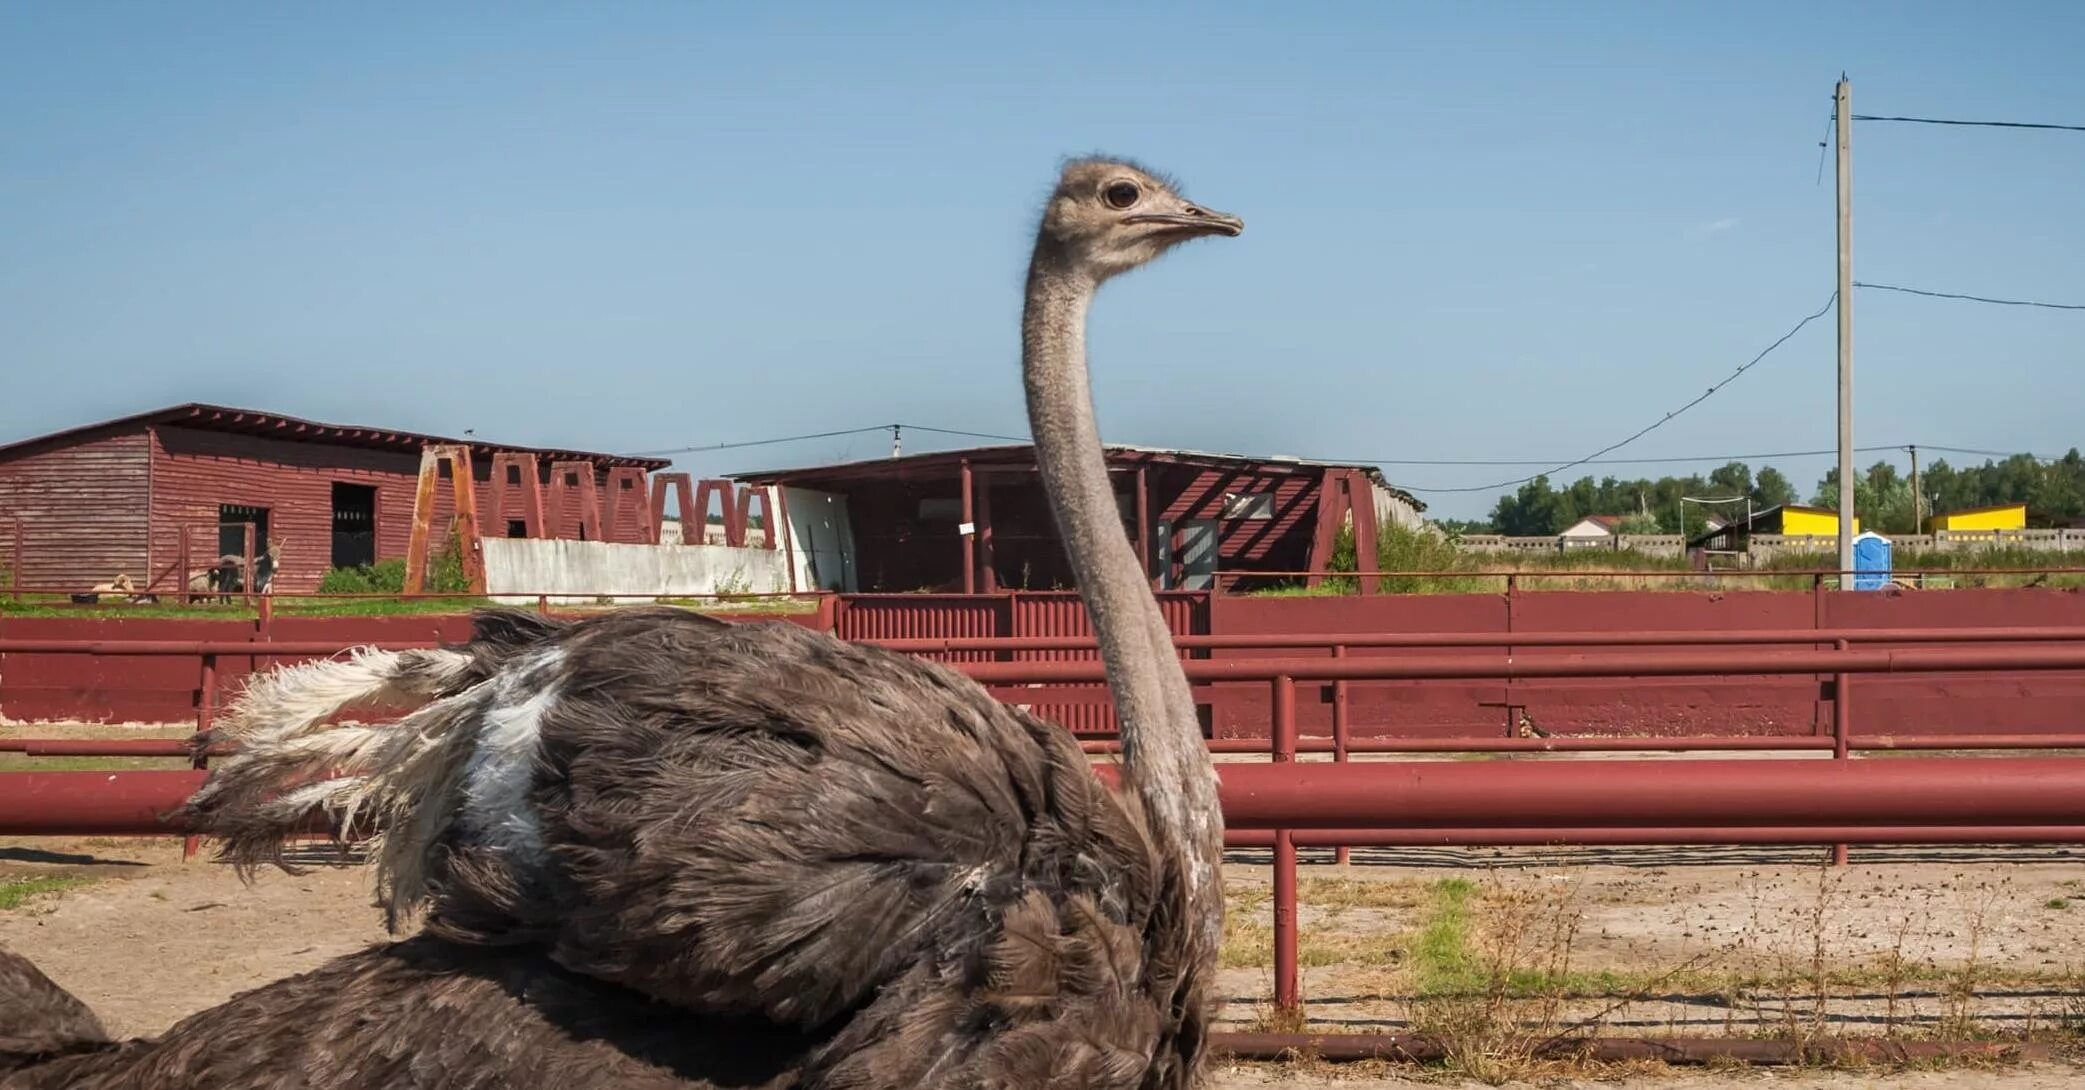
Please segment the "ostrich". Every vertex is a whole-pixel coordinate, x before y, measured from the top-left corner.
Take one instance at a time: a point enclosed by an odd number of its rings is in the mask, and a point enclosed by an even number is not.
[[[1042,215],[1027,280],[1021,342],[1027,403],[1040,469],[1091,619],[1123,725],[1122,787],[1104,787],[1068,731],[1006,705],[954,669],[781,623],[729,624],[667,607],[634,608],[567,623],[499,609],[476,615],[472,640],[456,649],[378,653],[294,666],[258,678],[226,714],[224,732],[240,741],[184,810],[241,871],[286,861],[283,842],[318,818],[373,836],[377,899],[395,930],[417,917],[419,935],[355,954],[192,1016],[155,1041],[96,1046],[28,1068],[29,1086],[274,1088],[638,1086],[1177,1088],[1198,1081],[1222,926],[1221,823],[1214,773],[1172,639],[1119,520],[1094,419],[1083,345],[1086,311],[1099,285],[1194,237],[1240,234],[1242,221],[1187,202],[1173,183],[1128,162],[1081,158],[1066,165]],[[413,708],[394,725],[362,726],[345,713],[375,704]]]

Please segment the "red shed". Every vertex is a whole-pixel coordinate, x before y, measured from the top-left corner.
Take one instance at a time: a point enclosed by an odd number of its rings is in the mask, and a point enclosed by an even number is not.
[[[1071,573],[1036,471],[1032,445],[975,448],[815,467],[736,474],[735,481],[825,493],[844,500],[851,537],[851,568],[843,585],[865,591],[1069,589]],[[1424,504],[1385,483],[1375,467],[1110,444],[1105,451],[1125,529],[1160,589],[1202,589],[1217,572],[1322,570],[1330,560],[1327,510],[1341,523],[1354,504],[1367,505],[1374,523],[1418,524]],[[807,505],[800,499],[786,500],[792,513]]]
[[[488,536],[531,536],[524,487],[492,487],[495,455],[512,486],[521,484],[520,467],[533,461],[549,507],[538,536],[587,537],[589,524],[603,540],[645,541],[650,533],[646,474],[670,464],[663,460],[452,439],[377,427],[318,423],[264,411],[187,403],[0,445],[0,549],[24,587],[78,590],[126,573],[141,588],[168,590],[180,587],[181,536],[188,533],[191,564],[243,549],[246,525],[252,524],[257,541],[282,543],[274,590],[315,591],[325,570],[405,556],[422,450],[431,443],[469,446],[482,532]],[[601,517],[583,517],[580,503],[588,491],[600,497]],[[450,506],[447,486],[439,490],[438,527]],[[19,558],[10,554],[17,521],[23,541]],[[591,475],[593,488],[556,486]]]

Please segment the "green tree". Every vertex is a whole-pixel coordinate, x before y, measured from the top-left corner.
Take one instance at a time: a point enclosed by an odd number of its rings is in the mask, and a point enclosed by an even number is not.
[[[1781,472],[1769,465],[1761,469],[1755,479],[1750,493],[1755,511],[1796,502],[1797,494],[1793,486]]]
[[[1546,476],[1539,476],[1520,487],[1514,495],[1501,497],[1494,509],[1490,520],[1500,534],[1512,536],[1542,536],[1556,534],[1562,529],[1560,499]]]

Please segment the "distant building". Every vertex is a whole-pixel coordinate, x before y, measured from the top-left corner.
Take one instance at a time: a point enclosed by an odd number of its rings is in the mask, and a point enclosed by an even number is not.
[[[1830,509],[1802,505],[1788,504],[1753,512],[1748,519],[1737,520],[1720,527],[1713,527],[1688,543],[1689,549],[1705,549],[1712,552],[1742,551],[1749,537],[1761,535],[1778,535],[1788,537],[1815,537],[1836,539],[1839,531],[1838,513]],[[1854,533],[1860,532],[1860,521],[1857,516],[1852,520]]]
[[[1626,516],[1618,515],[1589,515],[1564,528],[1558,535],[1564,547],[1601,544],[1611,544],[1620,531],[1620,527]]]
[[[405,556],[423,447],[431,443],[470,445],[481,535],[488,537],[584,537],[591,522],[598,540],[643,541],[650,535],[646,474],[671,464],[663,460],[445,438],[382,427],[318,423],[264,411],[187,403],[0,445],[0,549],[8,549],[15,519],[22,527],[21,585],[55,589],[85,588],[123,574],[143,589],[176,590],[187,582],[180,568],[184,536],[191,568],[223,553],[240,553],[251,525],[257,553],[271,540],[284,543],[272,588],[290,592],[316,590],[325,570]],[[534,457],[547,505],[543,525],[531,532],[517,465],[509,464],[500,488],[493,485],[493,459],[502,456]],[[437,529],[446,525],[451,497],[446,485],[437,492]],[[597,496],[598,515],[582,517],[579,499]]]
[[[739,473],[733,479],[744,484],[782,487],[785,507],[800,538],[806,534],[804,515],[813,511],[838,541],[799,541],[825,567],[844,566],[844,577],[820,570],[819,585],[866,591],[1066,589],[1074,581],[1036,469],[1032,445],[975,448],[803,468]],[[1343,524],[1350,503],[1369,503],[1377,524],[1420,528],[1424,504],[1384,481],[1375,467],[1110,444],[1104,451],[1124,528],[1157,588],[1206,589],[1217,572],[1323,570],[1331,562],[1330,532],[1321,514],[1329,501]]]
[[[2028,511],[2025,502],[1963,509],[1933,516],[1927,520],[1926,532],[1993,531],[2022,530],[2027,528]]]

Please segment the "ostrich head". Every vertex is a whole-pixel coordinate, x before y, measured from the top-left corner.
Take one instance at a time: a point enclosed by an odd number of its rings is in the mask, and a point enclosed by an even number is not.
[[[1089,157],[1067,164],[1043,214],[1040,239],[1055,245],[1072,264],[1088,271],[1095,283],[1150,262],[1184,241],[1210,235],[1238,236],[1243,230],[1243,220],[1187,201],[1175,183],[1155,173],[1125,161]]]

